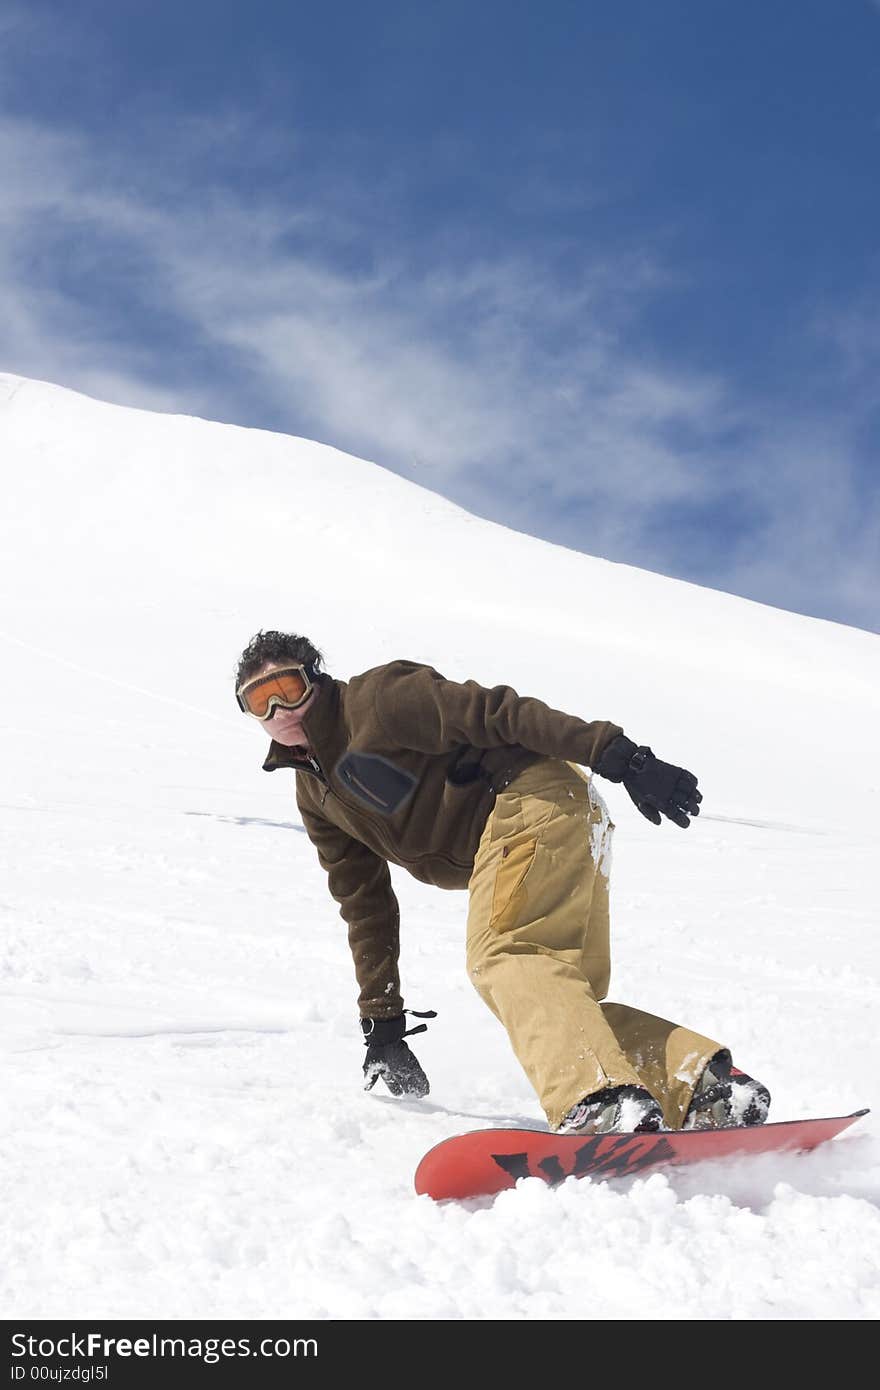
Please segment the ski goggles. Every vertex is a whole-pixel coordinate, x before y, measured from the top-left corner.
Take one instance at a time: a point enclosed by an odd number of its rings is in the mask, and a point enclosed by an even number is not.
[[[237,703],[242,711],[262,721],[270,718],[276,707],[295,709],[304,703],[313,689],[312,671],[302,665],[291,665],[251,679],[236,690]]]

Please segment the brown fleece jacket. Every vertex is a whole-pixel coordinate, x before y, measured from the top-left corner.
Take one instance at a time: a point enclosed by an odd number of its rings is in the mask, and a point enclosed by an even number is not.
[[[461,684],[446,678],[430,666],[397,659],[343,682],[324,674],[302,725],[311,750],[308,756],[273,741],[263,766],[268,772],[284,766],[296,769],[296,802],[348,931],[363,1017],[386,1018],[399,1014],[403,1006],[398,973],[399,911],[387,863],[398,864],[423,882],[446,889],[467,889],[481,835],[495,796],[519,771],[543,755],[592,767],[621,728],[607,721],[586,722],[500,684],[488,690],[470,679]]]

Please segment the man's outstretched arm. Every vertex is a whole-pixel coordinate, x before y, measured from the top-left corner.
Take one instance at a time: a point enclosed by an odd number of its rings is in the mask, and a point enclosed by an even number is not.
[[[520,696],[513,688],[501,684],[488,689],[471,680],[460,683],[448,679],[429,666],[398,661],[393,673],[377,687],[375,713],[387,736],[401,746],[428,753],[448,753],[463,744],[486,749],[503,746],[520,745],[538,754],[565,759],[592,767],[610,741],[623,732],[620,726],[604,720],[589,722],[552,708],[537,698]]]
[[[387,735],[401,745],[429,753],[451,752],[463,742],[480,749],[517,744],[543,755],[578,763],[613,781],[622,782],[638,810],[656,825],[665,816],[683,829],[697,815],[702,798],[695,776],[681,767],[657,759],[650,749],[632,742],[618,725],[606,720],[588,722],[549,706],[538,698],[522,697],[510,686],[483,687],[471,680],[461,683],[449,680],[431,667],[401,661],[393,674],[377,691],[376,714]]]

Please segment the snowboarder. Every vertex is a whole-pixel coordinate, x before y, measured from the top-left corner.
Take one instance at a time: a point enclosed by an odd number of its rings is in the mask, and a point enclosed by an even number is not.
[[[757,1124],[766,1120],[770,1098],[766,1087],[732,1068],[730,1051],[720,1042],[622,1003],[605,1003],[610,974],[608,875],[613,824],[587,769],[622,786],[651,823],[688,827],[702,800],[696,777],[630,740],[619,726],[606,721],[585,722],[507,687],[448,680],[431,666],[400,659],[378,666],[344,683],[324,672],[321,652],[304,636],[267,630],[253,637],[239,659],[235,693],[240,710],[260,721],[271,741],[263,769],[294,768],[298,808],[348,932],[358,985],[367,1090],[381,1077],[393,1095],[423,1097],[429,1082],[405,1038],[427,1026],[407,1027],[398,971],[399,913],[388,862],[441,889],[468,889],[467,968],[474,987],[502,1024],[554,1131],[584,1134]]]

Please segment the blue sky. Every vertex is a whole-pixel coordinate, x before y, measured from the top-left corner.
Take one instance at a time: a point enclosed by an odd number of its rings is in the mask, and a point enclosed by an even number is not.
[[[880,631],[880,5],[867,0],[629,0],[337,3],[77,0],[77,4],[0,2],[0,369],[58,382],[109,400],[304,434],[376,461],[492,519],[568,546],[809,614]]]

